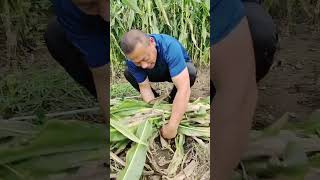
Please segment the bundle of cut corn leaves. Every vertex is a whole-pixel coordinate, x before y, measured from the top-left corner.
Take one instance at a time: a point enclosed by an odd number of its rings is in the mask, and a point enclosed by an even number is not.
[[[179,126],[177,137],[170,143],[163,139],[159,134],[159,130],[163,124],[167,123],[171,113],[172,105],[158,102],[152,105],[138,100],[129,99],[122,101],[115,102],[111,108],[110,131],[110,142],[111,164],[112,178],[123,179],[128,179],[132,180],[149,177],[155,175],[168,179],[183,179],[187,178],[195,173],[194,171],[201,169],[199,160],[197,160],[195,156],[200,153],[201,149],[208,155],[209,146],[210,130],[209,112],[210,108],[209,99],[200,99],[188,104],[187,111]],[[209,164],[207,168],[202,168],[201,175],[209,176]],[[156,155],[160,152],[167,152],[167,157],[160,157]],[[207,165],[209,161],[209,157],[206,157]]]

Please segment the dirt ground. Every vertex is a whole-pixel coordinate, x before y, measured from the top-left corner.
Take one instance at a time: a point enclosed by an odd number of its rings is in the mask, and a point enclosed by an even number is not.
[[[267,75],[259,84],[259,96],[258,103],[254,120],[254,127],[257,128],[265,127],[279,118],[286,112],[291,112],[291,120],[303,120],[313,111],[320,108],[320,33],[310,33],[306,31],[298,32],[296,35],[286,36],[284,35],[280,36],[280,47],[275,56],[274,62],[273,66]],[[210,90],[208,78],[210,70],[206,69],[201,69],[198,75],[197,81],[192,89],[192,98],[202,97],[210,95]]]
[[[255,117],[256,127],[260,127],[270,123],[281,117],[286,112],[292,113],[291,120],[304,120],[310,112],[320,108],[320,33],[310,33],[306,31],[303,31],[289,37],[285,36],[281,36],[280,43],[280,48],[276,55],[274,65],[268,74],[259,84],[259,99]]]

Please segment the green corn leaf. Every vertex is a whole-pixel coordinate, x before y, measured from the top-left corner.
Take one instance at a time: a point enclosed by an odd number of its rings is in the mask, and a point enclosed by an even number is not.
[[[162,14],[164,19],[165,19],[166,24],[172,29],[172,28],[169,21],[167,14],[163,5],[163,2],[160,0],[155,0],[155,2],[157,6],[160,10]]]
[[[93,125],[85,122],[79,121],[70,121],[48,120],[48,121],[37,137],[32,140],[26,145],[21,145],[16,147],[8,148],[4,148],[0,149],[0,164],[10,163],[27,159],[35,157],[57,153],[63,153],[75,151],[88,150],[92,150],[100,148],[106,148],[105,140],[105,127],[102,125]]]
[[[303,147],[301,147],[301,145],[296,142],[292,141],[290,141],[287,145],[286,149],[284,153],[284,162],[286,166],[287,167],[291,168],[295,168],[305,166],[308,164],[308,158],[305,152],[304,151]]]
[[[173,175],[176,173],[180,165],[181,164],[184,157],[184,151],[183,146],[185,142],[185,136],[181,134],[179,134],[178,138],[175,139],[176,149],[176,150],[172,159],[173,159],[169,165],[168,169],[167,170],[168,175],[172,176]]]
[[[11,121],[4,120],[0,121],[0,138],[8,136],[18,136],[25,135],[29,136],[34,134],[38,132],[39,131],[39,127],[30,123],[23,121]]]
[[[210,137],[210,127],[191,127],[190,125],[190,127],[182,125],[179,125],[179,127],[178,132],[185,135],[189,136],[204,137]]]
[[[137,143],[143,144],[146,145],[146,143],[142,141],[135,135],[130,131],[122,124],[117,121],[113,120],[115,119],[110,119],[110,125],[114,128],[119,132],[121,133],[126,137],[131,140]]]
[[[139,180],[142,173],[146,158],[147,151],[148,147],[140,143],[133,145],[128,152],[126,158],[126,167],[120,172],[118,178],[116,179],[123,180]],[[148,142],[148,140],[152,135],[153,131],[152,124],[148,122],[150,121],[145,121],[145,123],[139,126],[138,130],[137,131],[137,135],[140,139],[140,141],[144,142]]]
[[[115,142],[122,141],[126,139],[128,138],[121,133],[115,129],[111,127],[110,128],[110,142]]]
[[[140,9],[137,4],[137,0],[123,0],[124,4],[126,5],[136,12],[140,14],[142,13]]]

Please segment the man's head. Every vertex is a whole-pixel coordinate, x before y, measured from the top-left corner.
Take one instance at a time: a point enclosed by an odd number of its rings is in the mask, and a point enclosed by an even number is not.
[[[121,48],[129,60],[133,62],[135,65],[140,67],[144,69],[151,69],[155,66],[157,55],[156,44],[153,38],[147,35],[141,31],[139,30],[131,30],[125,34],[122,39],[120,44]]]

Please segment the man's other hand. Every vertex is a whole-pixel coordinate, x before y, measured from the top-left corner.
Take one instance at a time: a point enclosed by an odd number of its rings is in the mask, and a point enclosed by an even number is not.
[[[169,124],[164,125],[161,129],[160,132],[161,130],[161,134],[163,138],[168,139],[172,139],[176,137],[178,128],[178,125],[176,125],[168,123]]]

